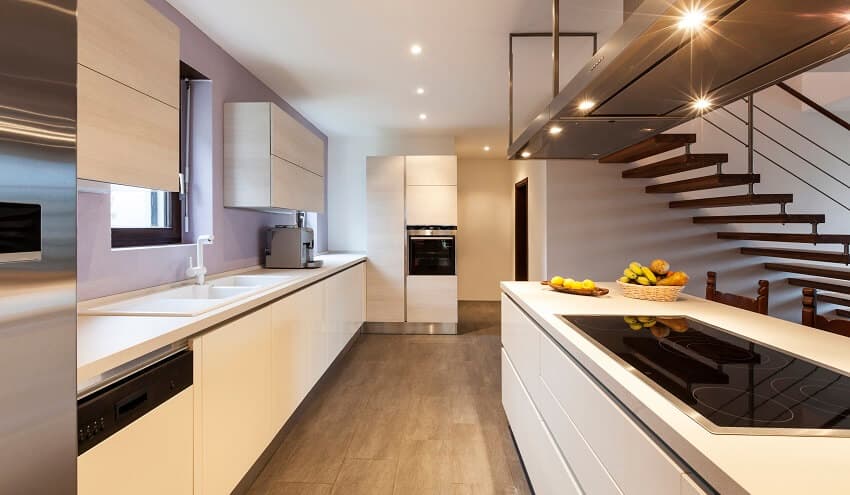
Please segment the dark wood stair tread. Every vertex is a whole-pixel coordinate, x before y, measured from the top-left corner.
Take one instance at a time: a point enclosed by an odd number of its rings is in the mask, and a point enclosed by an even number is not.
[[[841,297],[834,296],[826,294],[817,294],[817,301],[848,307],[850,307],[850,299],[846,299]]]
[[[820,214],[808,215],[809,214],[802,215],[776,214],[772,215],[769,214],[765,215],[736,215],[714,216],[703,216],[693,217],[693,223],[698,224],[722,224],[745,223],[758,223],[763,224],[767,223],[786,224],[819,224],[825,222],[825,215]]]
[[[707,167],[728,161],[728,155],[723,153],[709,154],[686,154],[681,155],[650,164],[626,170],[622,172],[622,178],[654,178]]]
[[[804,260],[846,264],[850,263],[850,257],[842,253],[836,252],[813,251],[786,249],[770,248],[744,247],[740,249],[741,254]]]
[[[718,232],[717,239],[732,240],[741,240],[764,241],[794,243],[819,244],[845,244],[850,243],[850,235],[838,234],[805,234],[783,233],[727,232]]]
[[[645,188],[647,193],[676,193],[742,185],[761,182],[759,174],[715,174],[708,176],[700,177],[673,182],[650,185]]]
[[[738,195],[695,199],[671,201],[668,206],[671,208],[706,208],[721,207],[744,206],[771,204],[785,204],[793,202],[793,194],[754,194],[752,195]]]
[[[850,318],[850,311],[842,309],[836,309],[835,313],[837,314],[835,315],[841,317],[846,318]],[[848,301],[848,304],[850,304],[850,301]]]
[[[635,144],[600,158],[599,163],[629,163],[691,144],[696,142],[696,134],[658,134]]]
[[[850,294],[850,286],[841,285],[828,282],[823,282],[814,280],[793,278],[789,278],[787,281],[789,285],[800,287],[814,288],[815,289],[844,294]]]
[[[850,270],[845,270],[815,265],[799,264],[773,263],[765,263],[764,266],[767,270],[801,274],[821,277],[826,278],[832,278],[850,281]]]

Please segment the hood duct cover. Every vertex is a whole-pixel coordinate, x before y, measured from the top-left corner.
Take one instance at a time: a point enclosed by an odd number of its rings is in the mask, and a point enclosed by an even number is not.
[[[722,106],[850,52],[850,6],[846,1],[828,0],[719,0],[703,2],[699,6],[706,16],[705,27],[693,32],[680,29],[678,23],[691,4],[690,0],[645,0],[612,37],[510,146],[508,154],[513,160],[526,150],[532,159],[591,159],[619,150],[698,116],[692,105],[695,98],[704,97],[715,107]],[[594,102],[590,111],[579,110],[578,104],[586,100]],[[555,124],[564,130],[553,136],[547,131]]]

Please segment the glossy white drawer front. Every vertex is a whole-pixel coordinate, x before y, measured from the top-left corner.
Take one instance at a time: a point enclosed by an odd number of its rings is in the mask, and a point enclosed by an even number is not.
[[[536,495],[578,495],[582,493],[570,472],[554,441],[545,426],[508,356],[503,349],[502,356],[502,399],[504,408],[515,437],[533,488]]]
[[[541,361],[541,378],[563,410],[569,417],[624,494],[631,495],[675,495],[681,493],[683,469],[675,462],[597,385],[586,374],[559,346],[546,337],[541,339],[540,347]]]
[[[501,298],[501,331],[502,344],[516,369],[522,381],[533,397],[540,373],[540,353],[539,342],[542,332],[532,320],[511,300],[503,294]]]

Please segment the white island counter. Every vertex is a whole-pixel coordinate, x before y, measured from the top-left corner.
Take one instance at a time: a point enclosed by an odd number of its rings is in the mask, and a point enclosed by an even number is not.
[[[611,289],[610,295],[596,298],[555,293],[535,282],[503,282],[503,402],[533,483],[536,476],[542,480],[536,492],[546,494],[546,483],[574,483],[574,491],[560,486],[558,493],[644,493],[658,495],[669,493],[775,494],[850,494],[850,437],[833,437],[712,434],[655,389],[557,316],[562,315],[682,315],[708,323],[753,341],[818,364],[844,374],[850,374],[850,339],[686,295],[675,303],[660,303],[624,298],[614,284],[600,284]],[[559,469],[533,467],[536,445],[547,444],[522,438],[535,433],[534,426],[521,425],[532,411],[536,413],[546,437],[559,454],[566,474],[560,479],[553,473]],[[655,441],[648,452],[631,437]],[[535,410],[515,405],[517,397],[528,399]],[[519,384],[521,391],[511,390],[511,372]],[[600,398],[584,397],[581,393],[596,390]],[[681,488],[673,487],[677,475],[681,475]],[[623,419],[627,429],[612,423]],[[658,460],[649,459],[657,454],[650,449],[658,447]],[[540,334],[535,341],[528,337],[536,332]],[[618,411],[606,411],[610,405]]]

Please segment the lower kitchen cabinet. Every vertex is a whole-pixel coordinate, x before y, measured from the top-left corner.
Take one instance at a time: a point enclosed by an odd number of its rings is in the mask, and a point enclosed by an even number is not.
[[[575,493],[642,495],[691,495],[704,492],[690,476],[691,470],[673,458],[665,445],[651,435],[588,374],[584,369],[509,298],[502,295],[503,394],[503,405],[535,493],[573,493],[573,482],[581,489]],[[569,484],[564,469],[571,475]]]
[[[195,359],[195,494],[213,495],[231,493],[362,324],[365,316],[365,265],[361,263],[288,295],[260,309],[218,327],[193,340]]]
[[[264,307],[204,334],[193,342],[195,361],[195,453],[195,493],[204,495],[229,494],[253,464],[271,440],[271,344],[272,311],[270,307]]]
[[[412,275],[407,277],[406,296],[407,322],[446,323],[458,323],[458,283],[457,276],[439,275],[416,276]]]
[[[193,441],[192,437],[193,387],[189,387],[144,415],[99,444],[78,457],[78,494],[83,495],[148,495],[152,494],[171,495],[190,495],[193,491]]]

